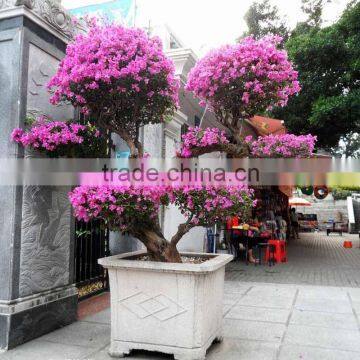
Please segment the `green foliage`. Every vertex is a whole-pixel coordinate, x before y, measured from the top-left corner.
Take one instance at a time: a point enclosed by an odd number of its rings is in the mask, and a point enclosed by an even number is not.
[[[293,32],[286,44],[286,48],[299,73],[299,79],[302,89],[300,95],[289,100],[287,108],[278,108],[273,111],[272,116],[286,120],[286,125],[290,132],[301,134],[311,133],[318,136],[318,145],[329,150],[337,146],[340,139],[346,140],[349,135],[360,132],[360,2],[354,0],[347,8],[337,23],[322,29],[312,25],[312,21],[306,24],[300,24]]]
[[[88,230],[78,230],[75,232],[77,237],[79,238],[83,236],[87,236],[91,235],[91,232]]]
[[[29,115],[25,117],[24,124],[27,126],[31,126],[36,120],[36,118],[32,116]]]
[[[260,0],[253,3],[248,10],[244,17],[244,21],[245,20],[248,27],[248,31],[246,31],[241,37],[252,35],[257,39],[269,34],[273,34],[282,36],[286,40],[289,34],[289,30],[285,24],[281,19],[278,13],[278,9],[276,6],[272,6],[269,2],[269,0]]]
[[[334,200],[345,200],[348,198],[346,197],[350,197],[354,191],[343,188],[333,188],[332,191],[332,193]]]
[[[353,192],[360,192],[360,186],[342,186],[337,188],[341,188],[343,190],[347,190]]]

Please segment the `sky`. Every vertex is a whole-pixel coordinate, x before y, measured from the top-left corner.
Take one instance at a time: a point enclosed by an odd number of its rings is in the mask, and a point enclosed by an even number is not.
[[[183,42],[185,46],[193,49],[196,54],[200,56],[211,49],[225,44],[232,43],[246,30],[246,25],[243,18],[248,8],[254,0],[137,0],[137,24],[140,26],[149,24],[153,26],[166,23],[174,32],[177,37]],[[271,0],[271,3],[278,6],[280,14],[286,21],[290,27],[294,27],[298,21],[305,20],[301,10],[301,0]],[[333,0],[332,3],[327,5],[323,15],[325,24],[330,24],[336,20],[340,16],[348,1],[349,0]],[[72,8],[92,4],[98,4],[107,0],[62,0],[62,5],[67,8]]]

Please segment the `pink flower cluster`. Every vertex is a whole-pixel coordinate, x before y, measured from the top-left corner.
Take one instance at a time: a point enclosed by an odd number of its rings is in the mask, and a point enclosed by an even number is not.
[[[271,135],[258,137],[255,141],[252,136],[248,136],[243,140],[249,147],[252,156],[261,158],[268,157],[281,157],[285,158],[294,157],[310,157],[313,153],[317,139],[317,137],[309,134],[307,135],[282,134],[280,135]],[[189,132],[182,136],[183,141],[180,145],[180,148],[177,152],[177,157],[188,158],[192,157],[192,149],[197,148],[204,148],[208,147],[210,151],[213,144],[228,144],[229,142],[224,131],[216,128],[209,128],[201,129],[197,127],[195,128],[189,128]]]
[[[256,204],[252,199],[253,191],[243,186],[183,186],[179,187],[163,186],[101,186],[95,187],[81,186],[74,189],[69,195],[70,201],[75,211],[75,215],[79,220],[88,221],[95,218],[101,218],[113,227],[126,232],[134,226],[145,226],[157,217],[160,205],[168,205],[172,203],[178,206],[184,215],[188,217],[193,225],[208,225],[218,221],[223,221],[229,216],[237,215],[243,213]]]
[[[203,148],[218,144],[225,144],[230,143],[226,137],[225,131],[223,131],[217,128],[208,128],[202,129],[199,127],[190,127],[187,133],[182,136],[182,141],[180,149],[177,152],[177,156],[184,158],[190,158],[192,155],[191,149],[194,147],[201,147]]]
[[[206,226],[214,224],[217,222],[224,222],[228,217],[237,216],[246,217],[249,209],[255,206],[256,202],[253,198],[253,190],[243,185],[233,186],[220,186],[212,185],[200,186],[184,186],[174,190],[174,204],[178,206],[183,215],[190,219],[192,224]]]
[[[179,82],[175,77],[174,63],[163,53],[161,41],[157,38],[150,38],[142,29],[130,28],[114,25],[99,26],[94,23],[87,34],[77,36],[74,42],[67,46],[66,55],[60,64],[57,73],[48,84],[49,89],[56,89],[50,101],[55,105],[62,100],[69,100],[75,105],[82,107],[84,111],[88,111],[87,104],[94,101],[94,96],[104,89],[112,95],[120,95],[124,93],[136,95],[140,94],[147,97],[150,104],[152,98],[157,96],[169,98],[173,102],[177,103],[178,97]]]
[[[255,109],[259,111],[259,105],[265,109],[274,106],[286,106],[289,96],[300,92],[300,86],[297,80],[298,74],[288,59],[286,51],[277,49],[277,45],[282,39],[277,36],[268,36],[258,40],[251,37],[244,38],[239,44],[225,46],[211,52],[198,62],[189,74],[186,89],[193,92],[201,100],[203,105],[207,104],[215,110],[230,110],[232,106],[236,105],[242,115],[252,115]]]
[[[96,130],[93,131],[86,126],[74,123],[68,123],[57,121],[47,122],[43,119],[40,119],[32,125],[29,131],[25,131],[21,128],[17,128],[12,131],[11,140],[21,145],[26,148],[32,148],[41,151],[53,152],[63,145],[80,144],[84,141],[84,132],[88,130],[93,133],[91,135],[95,137],[99,137],[100,133]]]
[[[156,218],[160,205],[167,205],[169,202],[169,189],[165,186],[158,186],[154,187],[146,186],[105,186],[79,186],[69,193],[69,198],[74,210],[75,215],[77,219],[87,222],[92,219],[99,218],[105,220],[111,227],[120,229],[122,231],[126,231],[133,226],[141,226]]]
[[[284,134],[282,135],[271,135],[260,137],[254,141],[251,136],[247,137],[245,140],[249,145],[251,150],[251,154],[256,157],[287,158],[293,158],[310,157],[313,153],[317,138],[316,136],[308,135],[302,135],[298,136],[293,134]]]

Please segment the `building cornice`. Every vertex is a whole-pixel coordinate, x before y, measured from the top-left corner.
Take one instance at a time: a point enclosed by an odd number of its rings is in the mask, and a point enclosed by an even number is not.
[[[70,13],[61,6],[58,1],[54,0],[0,0],[0,19],[9,18],[19,16],[24,16],[28,18],[51,33],[59,38],[66,43],[70,42],[77,34],[86,32],[86,23],[73,17]]]
[[[168,50],[165,52],[167,56],[169,56],[173,61],[175,65],[176,69],[176,75],[177,75],[184,81],[186,81],[188,73],[189,73],[191,69],[195,66],[197,59],[196,55],[194,53],[191,49],[187,48],[182,48],[178,49],[174,49]]]
[[[175,139],[177,139],[178,138],[181,131],[181,126],[186,123],[188,119],[186,115],[179,110],[177,110],[173,117],[171,121],[165,124],[164,130],[165,134]]]

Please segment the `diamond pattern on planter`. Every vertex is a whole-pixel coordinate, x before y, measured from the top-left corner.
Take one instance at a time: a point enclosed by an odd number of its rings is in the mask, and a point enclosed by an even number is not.
[[[173,318],[178,316],[186,312],[187,310],[172,299],[161,293],[152,297],[142,292],[138,292],[138,293],[122,299],[117,302],[141,319],[149,317],[154,317],[160,321],[166,321]]]

